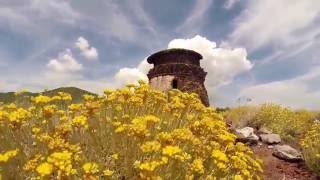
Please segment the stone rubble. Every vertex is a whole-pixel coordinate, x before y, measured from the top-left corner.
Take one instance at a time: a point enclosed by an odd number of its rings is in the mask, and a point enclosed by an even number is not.
[[[263,144],[266,144],[268,149],[272,151],[273,156],[286,161],[289,162],[296,162],[303,161],[303,157],[301,152],[298,150],[288,145],[282,145],[278,144],[281,143],[281,138],[279,134],[276,134],[266,128],[260,128],[257,132],[258,135],[255,134],[255,129],[251,127],[245,127],[243,128],[235,129],[234,132],[235,133],[237,137],[237,141],[249,144],[250,145],[256,145],[259,147],[263,146]]]
[[[301,152],[300,152],[297,150],[288,145],[276,145],[274,148],[273,155],[278,158],[281,159],[291,162],[296,162],[301,161],[303,160]]]
[[[261,141],[266,144],[277,144],[281,142],[281,138],[280,135],[276,134],[260,134]]]
[[[259,137],[254,133],[254,129],[251,127],[245,127],[241,129],[236,129],[235,131],[237,138],[238,141],[251,144],[257,144],[259,140]]]

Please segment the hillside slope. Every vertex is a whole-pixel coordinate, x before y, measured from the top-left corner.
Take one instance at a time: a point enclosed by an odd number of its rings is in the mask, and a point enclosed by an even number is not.
[[[25,99],[26,99],[37,96],[40,94],[48,96],[52,96],[58,93],[58,92],[62,92],[69,93],[72,97],[73,100],[72,101],[73,103],[77,103],[81,101],[82,100],[82,96],[85,94],[95,95],[94,93],[75,87],[62,87],[60,88],[59,88],[42,92],[38,93],[26,92],[21,93],[18,95],[15,94],[15,92],[12,92],[0,93],[0,102],[7,104],[7,103],[11,103]]]

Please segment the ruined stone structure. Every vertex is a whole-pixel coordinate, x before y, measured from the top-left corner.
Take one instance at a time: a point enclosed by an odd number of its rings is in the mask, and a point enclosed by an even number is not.
[[[184,92],[193,92],[198,94],[202,101],[204,105],[209,106],[208,96],[206,89],[204,85],[205,78],[207,73],[200,67],[200,60],[203,57],[198,53],[194,51],[185,49],[169,49],[167,50],[163,50],[149,56],[147,60],[149,64],[154,64],[154,67],[149,71],[148,76],[151,87],[158,89],[162,91],[167,91],[174,88],[178,89]]]

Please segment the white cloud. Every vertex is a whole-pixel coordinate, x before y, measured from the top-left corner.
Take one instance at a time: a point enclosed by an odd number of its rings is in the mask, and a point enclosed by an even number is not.
[[[208,74],[206,78],[206,84],[208,91],[210,97],[213,98],[215,95],[215,90],[220,86],[225,85],[231,82],[235,76],[241,73],[248,71],[252,68],[253,64],[247,59],[247,54],[245,49],[241,48],[230,49],[224,48],[217,48],[216,43],[198,35],[190,39],[175,39],[169,42],[168,48],[181,48],[190,49],[196,51],[202,55],[201,65]],[[146,75],[153,65],[148,64],[145,58],[137,67],[133,68],[121,68],[115,76],[115,79],[121,83],[119,84],[125,84],[131,82],[135,82],[140,79],[148,80]]]
[[[254,101],[250,102],[254,104],[259,104],[269,102],[286,105],[295,108],[305,108],[316,109],[320,107],[320,101],[317,101],[317,99],[320,99],[320,67],[316,67],[305,74],[292,79],[281,81],[276,81],[268,83],[255,85],[248,87],[244,89],[240,92],[239,96],[244,97],[249,97]]]
[[[235,28],[230,37],[233,43],[244,45],[252,50],[269,45],[273,45],[276,47],[286,47],[311,41],[320,33],[319,22],[316,22],[320,15],[320,0],[314,0],[272,0],[264,1],[248,0],[246,8],[235,22]]]
[[[117,40],[134,43],[143,44],[140,36],[150,36],[149,32],[141,31],[141,26],[134,24],[138,14],[128,13],[126,7],[128,3],[123,3],[107,1],[97,1],[93,3],[85,0],[74,1],[58,0],[23,0],[14,2],[11,0],[0,0],[0,27],[9,28],[22,34],[39,38],[38,42],[42,40],[45,41],[55,35],[65,35],[69,28],[75,28],[79,30],[84,30],[105,36],[112,41]],[[147,26],[146,22],[142,23],[146,28]],[[145,38],[147,42],[149,39]],[[157,37],[155,35],[151,37]],[[43,36],[40,39],[39,36]]]
[[[115,79],[120,85],[124,85],[130,83],[137,83],[137,80],[143,80],[148,81],[148,79],[145,73],[141,72],[138,68],[121,68],[117,73],[116,72]]]
[[[61,0],[54,0],[56,1],[48,0],[31,0],[29,9],[28,10],[31,14],[35,15],[36,13],[37,18],[44,19],[53,19],[60,22],[69,24],[73,24],[80,18],[80,14],[76,11],[70,6],[69,2]]]
[[[130,68],[124,67],[126,68],[122,68],[115,74],[114,78],[120,86],[125,85],[129,83],[137,83],[138,80],[143,80],[147,82],[148,80],[147,74],[150,69],[151,69],[153,65],[149,64],[145,58],[143,61],[141,61],[139,65],[135,68]]]
[[[97,48],[92,47],[92,46],[90,47],[89,41],[82,37],[79,37],[76,43],[75,42],[76,47],[80,49],[81,51],[81,55],[83,55],[86,59],[90,60],[94,60],[98,59],[98,53],[96,49]]]
[[[224,5],[224,8],[229,10],[233,8],[234,7],[236,3],[240,2],[240,0],[227,0]]]
[[[57,32],[57,26],[62,25],[74,25],[80,18],[81,20],[81,15],[70,6],[69,2],[61,0],[26,0],[19,2],[6,1],[0,3],[0,26],[5,28],[10,27],[12,31],[18,32],[29,36],[33,35],[39,38],[40,34],[41,35],[52,37],[52,32]]]
[[[169,43],[168,48],[181,48],[190,49],[200,53],[204,58],[200,61],[201,65],[208,73],[206,80],[206,83],[209,88],[213,88],[230,83],[235,76],[243,72],[247,71],[251,69],[253,65],[247,58],[247,54],[246,49],[242,48],[229,49],[227,48],[217,48],[216,43],[198,35],[193,38],[189,39],[177,39],[173,40]]]
[[[70,49],[66,49],[64,52],[60,53],[58,57],[54,59],[51,59],[47,65],[47,67],[51,70],[58,72],[76,72],[82,70],[83,68],[82,64],[78,63],[76,59],[74,58]]]
[[[153,67],[153,65],[148,63],[147,60],[147,58],[144,58],[144,60],[140,62],[139,66],[138,64],[138,70],[143,73],[146,74],[147,74],[149,70]]]
[[[145,0],[137,0],[135,1],[127,1],[128,5],[133,12],[133,15],[135,15],[137,20],[142,23],[142,27],[148,29],[156,38],[159,34],[157,27],[156,29],[156,24],[151,17],[145,10],[146,10],[143,5],[144,1]]]
[[[177,27],[177,31],[183,31],[181,32],[190,31],[193,33],[198,32],[198,30],[203,26],[201,25],[205,22],[204,19],[205,16],[212,4],[213,0],[199,0],[195,1],[195,4],[189,15],[183,23]]]

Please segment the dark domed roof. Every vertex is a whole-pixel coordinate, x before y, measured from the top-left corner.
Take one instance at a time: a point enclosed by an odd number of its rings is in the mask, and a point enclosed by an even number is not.
[[[161,59],[166,56],[169,55],[174,54],[178,54],[182,56],[184,55],[191,56],[195,59],[199,60],[202,59],[202,55],[198,53],[195,51],[187,49],[178,48],[174,48],[172,49],[168,49],[157,52],[151,55],[147,58],[147,62],[151,64],[152,64],[159,59]]]

